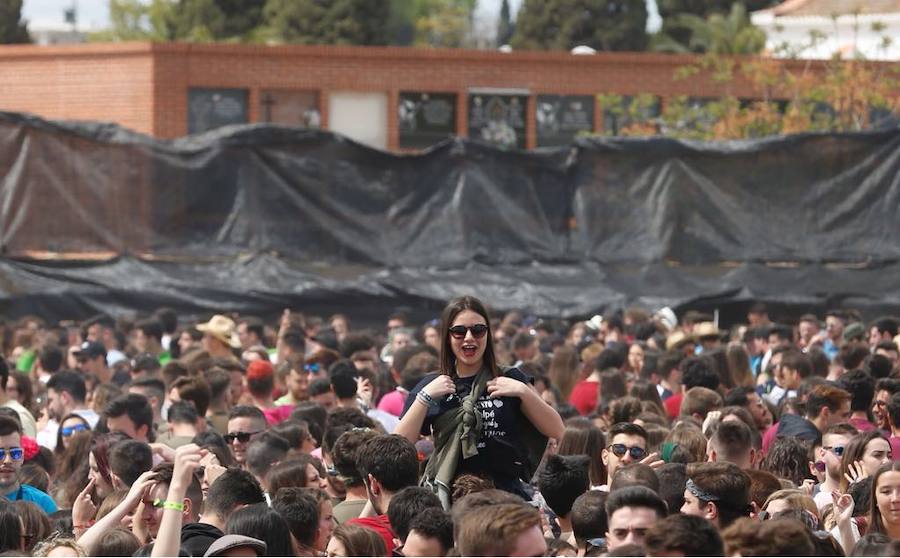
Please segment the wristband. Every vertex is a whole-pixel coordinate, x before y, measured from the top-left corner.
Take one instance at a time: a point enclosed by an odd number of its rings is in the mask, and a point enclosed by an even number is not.
[[[184,504],[179,502],[162,501],[162,508],[165,510],[176,510],[182,512],[184,511]]]
[[[421,390],[417,395],[417,399],[425,405],[430,408],[438,407],[439,403],[427,393]]]

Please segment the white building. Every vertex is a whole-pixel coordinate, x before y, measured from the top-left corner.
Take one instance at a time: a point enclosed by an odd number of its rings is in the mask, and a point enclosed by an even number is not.
[[[900,60],[900,0],[787,0],[772,8],[755,12],[751,15],[752,23],[767,33],[767,52],[776,56],[793,56],[810,59],[827,59],[839,53],[844,59],[858,57],[873,60]]]

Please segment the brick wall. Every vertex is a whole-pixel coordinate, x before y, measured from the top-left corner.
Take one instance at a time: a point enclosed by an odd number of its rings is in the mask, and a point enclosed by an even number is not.
[[[399,143],[396,108],[400,91],[456,92],[459,135],[467,135],[467,92],[474,87],[529,89],[527,146],[534,147],[534,94],[594,94],[604,93],[631,94],[652,93],[664,99],[677,95],[712,97],[723,93],[718,86],[703,78],[674,81],[674,70],[694,60],[688,56],[635,53],[603,53],[577,56],[564,53],[537,53],[367,47],[212,45],[130,43],[122,44],[94,44],[60,47],[0,46],[0,110],[31,112],[47,118],[113,121],[130,128],[162,138],[173,138],[187,134],[189,87],[232,87],[249,89],[249,121],[259,121],[259,93],[265,89],[319,90],[323,126],[327,128],[327,93],[338,90],[387,92],[388,96],[388,146],[396,149]],[[752,96],[749,84],[737,82],[731,90],[737,96]]]

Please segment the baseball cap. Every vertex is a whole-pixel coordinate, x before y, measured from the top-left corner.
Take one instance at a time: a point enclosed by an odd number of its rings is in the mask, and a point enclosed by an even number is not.
[[[203,557],[210,557],[219,556],[225,552],[232,549],[242,547],[249,547],[256,551],[258,556],[265,555],[267,548],[266,542],[247,536],[230,534],[232,535],[226,535],[214,541],[210,546]]]
[[[106,356],[106,349],[102,343],[90,341],[84,341],[79,350],[73,353],[76,358],[88,358],[93,359],[101,356],[105,358]]]

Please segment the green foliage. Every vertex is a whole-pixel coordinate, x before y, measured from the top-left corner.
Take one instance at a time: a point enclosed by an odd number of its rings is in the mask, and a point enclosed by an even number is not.
[[[780,0],[713,0],[657,0],[658,9],[663,21],[663,25],[658,37],[654,37],[652,50],[667,52],[706,52],[693,49],[687,46],[694,42],[691,24],[685,25],[685,18],[693,16],[701,21],[706,20],[715,15],[724,16],[733,13],[735,4],[739,4],[746,13],[766,8],[778,4]],[[698,39],[702,43],[704,39]]]
[[[766,40],[765,32],[753,25],[743,4],[736,2],[731,7],[730,12],[726,15],[714,13],[704,18],[688,13],[673,15],[667,22],[670,34],[663,31],[652,37],[651,49],[660,52],[730,54],[758,54],[765,48]],[[686,37],[687,43],[680,43],[678,37]]]
[[[646,48],[648,41],[646,30],[647,12],[644,0],[525,0],[518,14],[512,46],[519,49],[567,50],[579,45],[585,45],[600,51],[641,51]]]
[[[512,22],[510,9],[509,0],[502,0],[498,22],[497,37],[496,43],[498,47],[504,45],[509,44],[515,31],[514,23]]]
[[[392,8],[390,0],[268,0],[265,6],[264,15],[267,25],[269,38],[279,42],[302,44],[363,45],[385,45],[390,43],[389,28],[392,15]]]
[[[476,0],[418,0],[415,18],[416,44],[422,46],[449,47],[466,47],[472,27],[473,14],[476,4]]]
[[[663,19],[680,14],[693,14],[704,18],[714,13],[726,14],[731,10],[734,0],[657,0],[658,11]],[[741,0],[740,2],[749,13],[779,4],[782,0]]]
[[[31,42],[27,28],[27,24],[21,21],[22,0],[0,0],[0,44],[23,43],[27,43]]]

